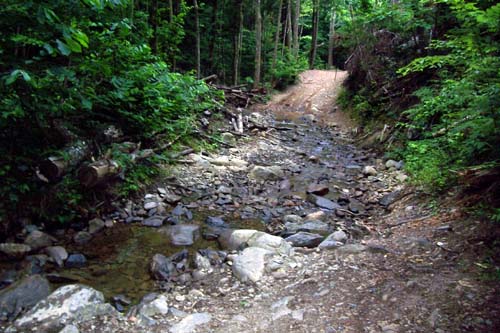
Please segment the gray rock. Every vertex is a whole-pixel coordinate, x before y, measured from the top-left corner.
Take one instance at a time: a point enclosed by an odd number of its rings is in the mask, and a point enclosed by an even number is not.
[[[396,169],[399,163],[393,160],[387,160],[385,164],[385,166],[387,169],[394,168]]]
[[[278,166],[254,166],[250,172],[248,176],[251,179],[262,181],[275,181],[280,180],[284,178],[284,174],[282,169]]]
[[[323,249],[336,249],[344,245],[344,243],[333,239],[330,237],[331,235],[324,240],[318,245],[318,248]]]
[[[24,243],[29,246],[31,247],[31,249],[35,251],[52,245],[55,240],[54,238],[47,234],[37,230],[34,230],[29,234]]]
[[[272,255],[272,252],[262,248],[256,247],[249,247],[244,249],[242,253],[236,257],[233,263],[232,269],[234,274],[240,281],[245,282],[249,281],[253,282],[257,282],[261,279],[265,272],[265,262],[266,256]]]
[[[152,227],[160,227],[163,225],[165,218],[166,217],[162,216],[161,216],[156,215],[152,216],[143,220],[142,225]]]
[[[0,245],[0,253],[1,253],[12,259],[21,259],[25,257],[31,250],[31,247],[25,244],[13,243],[3,243],[1,244]]]
[[[210,314],[206,313],[195,313],[189,315],[185,317],[178,323],[172,326],[169,330],[170,333],[190,333],[194,331],[198,326],[206,324],[210,322],[212,318]]]
[[[159,231],[160,232],[167,235],[172,245],[179,246],[189,246],[194,244],[195,240],[199,238],[200,234],[200,228],[198,225],[184,224],[179,225],[175,225],[161,228]]]
[[[387,207],[398,199],[401,192],[398,190],[397,190],[383,196],[379,201],[379,204],[385,207]]]
[[[90,234],[94,234],[99,232],[100,231],[105,228],[105,223],[102,219],[98,218],[94,218],[88,222],[88,230]]]
[[[175,265],[173,264],[172,260],[168,258],[161,254],[155,254],[152,259],[150,266],[150,272],[153,278],[157,280],[169,280],[172,275],[176,273]]]
[[[28,277],[27,277],[17,283],[16,282],[0,292],[0,321],[2,319],[13,320],[23,311],[29,310],[39,302],[50,294],[50,286],[48,281],[43,277],[39,275],[33,275]]]
[[[102,293],[84,285],[73,284],[75,285],[67,285],[59,288],[43,300],[39,302],[23,316],[15,321],[13,327],[22,331],[27,331],[36,327],[38,332],[50,332],[60,330],[67,324],[75,320],[78,315],[86,314],[86,316],[94,314],[99,310],[96,306],[104,303],[104,297]]]
[[[311,194],[320,195],[318,196],[323,196],[329,193],[329,188],[328,186],[323,184],[318,184],[314,183],[309,185],[306,191],[306,193]]]
[[[349,245],[345,245],[336,249],[336,252],[340,254],[358,254],[362,252],[364,252],[368,250],[368,247],[364,245],[360,244],[347,244]]]
[[[230,250],[236,250],[247,246],[247,242],[254,234],[258,232],[257,230],[247,229],[239,229],[237,230],[225,230],[221,232],[218,238],[218,242],[221,244],[222,248]]]
[[[348,238],[347,234],[343,231],[342,230],[338,230],[331,234],[328,238],[329,238],[336,241],[341,242],[345,242]]]
[[[73,238],[74,242],[81,245],[84,244],[88,243],[92,238],[92,234],[88,232],[84,231],[79,231],[81,232],[76,233]]]
[[[65,248],[61,246],[53,246],[45,249],[46,252],[54,261],[59,267],[63,267],[64,263],[64,261],[68,258],[68,254]]]
[[[67,268],[80,268],[85,266],[87,262],[86,258],[83,254],[75,253],[77,254],[70,254],[66,260],[65,265]]]
[[[137,312],[140,316],[144,316],[151,320],[153,319],[152,317],[159,315],[166,315],[169,310],[168,301],[167,296],[155,293],[144,296],[137,308]]]
[[[405,182],[409,177],[405,174],[401,172],[398,172],[396,176],[396,179],[400,182]]]
[[[305,232],[299,232],[295,234],[286,238],[285,240],[290,243],[295,247],[307,247],[312,248],[317,246],[322,242],[323,238],[323,236],[316,234]]]
[[[329,210],[333,210],[337,208],[340,208],[340,205],[326,198],[312,194],[309,194],[307,197],[308,201],[312,203],[321,208],[327,209]]]
[[[226,132],[222,133],[221,134],[221,140],[225,143],[231,145],[235,145],[236,143],[236,139],[234,135],[230,133]]]
[[[298,224],[303,222],[303,218],[297,215],[285,215],[283,219],[284,224],[285,223],[290,222],[290,223],[294,223]]]
[[[323,221],[326,219],[327,215],[324,211],[320,210],[313,212],[306,215],[304,218],[305,221],[312,221],[316,220]]]
[[[144,205],[144,209],[146,210],[150,210],[158,207],[159,203],[155,201],[148,201],[150,202],[145,202]]]
[[[247,241],[248,247],[254,247],[261,248],[276,254],[283,255],[289,255],[293,254],[293,249],[290,244],[286,242],[283,238],[276,236],[271,235],[263,232],[257,232],[250,237]]]
[[[350,202],[348,206],[348,209],[352,212],[356,214],[360,213],[364,213],[366,209],[364,205],[360,202],[359,201],[354,199],[350,199]]]
[[[206,257],[202,256],[200,253],[196,253],[195,256],[194,263],[196,268],[200,269],[209,270],[211,269],[211,265],[210,260]]]
[[[206,218],[205,223],[210,226],[215,227],[227,227],[227,225],[221,217],[214,217],[210,216]]]
[[[377,174],[377,170],[372,166],[365,166],[362,171],[363,175],[368,176],[376,176]]]
[[[317,220],[311,220],[313,221],[308,221],[304,223],[285,223],[285,227],[288,233],[295,233],[301,231],[306,231],[316,233],[320,233],[324,234],[329,232],[330,228],[328,224],[324,222]]]
[[[171,205],[175,205],[182,201],[182,197],[172,193],[166,193],[164,196],[164,201]]]
[[[245,168],[248,166],[248,162],[245,161],[240,159],[234,158],[227,156],[222,156],[212,159],[208,159],[211,164],[218,166],[223,166],[241,168]]]

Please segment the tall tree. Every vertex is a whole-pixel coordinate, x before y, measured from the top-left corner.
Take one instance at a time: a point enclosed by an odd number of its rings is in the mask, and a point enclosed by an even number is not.
[[[299,22],[301,11],[301,1],[299,0],[295,0],[295,9],[293,23],[293,54],[298,57],[299,47]]]
[[[215,66],[215,46],[218,33],[217,25],[218,9],[218,0],[214,0],[212,12],[211,23],[211,32],[209,46],[209,70],[212,72]]]
[[[293,46],[292,43],[292,0],[288,0],[287,3],[287,19],[286,32],[285,30],[286,36],[286,44],[291,51]]]
[[[317,51],[318,28],[319,24],[319,16],[320,4],[320,0],[313,0],[313,4],[312,27],[312,35],[310,52],[309,57],[309,65],[310,69],[313,69]]]
[[[236,35],[232,38],[234,38],[234,44],[233,65],[233,82],[236,86],[239,82],[240,63],[243,34],[243,0],[237,0],[238,16],[238,29]]]
[[[329,37],[328,50],[328,67],[332,69],[333,63],[333,50],[334,46],[335,30],[336,18],[337,14],[335,10],[332,9],[332,11],[330,21]]]
[[[281,18],[282,14],[283,0],[280,0],[278,11],[276,26],[275,36],[273,53],[271,70],[273,73],[276,66],[277,56],[279,44],[279,40],[281,27]]]
[[[262,25],[261,4],[261,0],[255,0],[255,47],[255,61],[254,80],[253,87],[258,88],[260,84],[261,74],[261,68],[262,46]]]
[[[200,51],[201,53],[200,46],[200,34],[199,13],[198,0],[193,0],[194,9],[195,14],[195,18],[196,40],[196,49],[195,53],[196,61],[196,73],[198,80],[201,76],[201,60]]]

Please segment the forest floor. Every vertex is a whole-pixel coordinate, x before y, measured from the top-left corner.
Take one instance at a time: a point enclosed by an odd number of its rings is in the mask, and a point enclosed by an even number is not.
[[[500,301],[497,278],[482,274],[488,247],[497,236],[489,231],[488,227],[463,213],[460,201],[451,194],[438,202],[406,184],[403,171],[388,167],[376,152],[359,149],[353,135],[353,122],[337,108],[335,102],[347,72],[313,70],[303,73],[300,82],[282,94],[275,95],[268,104],[255,106],[249,113],[281,128],[286,124],[292,124],[291,130],[267,131],[251,135],[238,143],[236,148],[222,148],[209,160],[244,161],[254,165],[278,166],[285,171],[285,180],[248,182],[248,169],[228,163],[211,166],[207,163],[189,164],[177,169],[177,179],[185,181],[184,187],[201,188],[215,194],[223,186],[234,188],[232,196],[215,195],[212,202],[207,198],[188,205],[192,210],[203,206],[227,221],[248,215],[267,217],[267,232],[278,234],[290,214],[323,220],[334,230],[346,232],[346,245],[333,249],[295,248],[295,254],[285,258],[274,258],[273,265],[257,283],[242,283],[233,275],[231,265],[226,264],[206,278],[186,286],[176,286],[164,294],[171,309],[167,315],[155,316],[154,322],[147,325],[133,316],[100,316],[77,325],[81,332],[364,332],[497,332],[500,328]],[[325,197],[342,204],[337,210],[319,209],[319,204],[305,195],[306,188],[318,184],[327,186],[331,191]],[[364,172],[367,166],[374,167],[370,172]]]

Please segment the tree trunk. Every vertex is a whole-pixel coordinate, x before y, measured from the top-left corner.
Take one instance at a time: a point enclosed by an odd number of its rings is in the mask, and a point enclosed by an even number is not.
[[[151,44],[152,53],[156,55],[158,54],[158,0],[153,0],[152,3],[151,11],[150,16],[151,20],[151,24],[153,28],[153,34]]]
[[[78,141],[68,146],[62,150],[60,156],[53,156],[49,157],[40,164],[39,169],[40,174],[44,176],[48,181],[52,182],[58,179],[81,162],[90,154],[90,146],[84,141]]]
[[[253,88],[258,88],[260,84],[261,74],[261,64],[262,42],[262,27],[261,4],[261,0],[255,0],[255,64],[254,79]]]
[[[233,73],[234,85],[238,85],[239,81],[240,58],[241,52],[242,41],[243,31],[243,0],[239,0],[237,4],[238,4],[238,27],[237,36],[235,36],[235,41],[233,66]]]
[[[287,2],[287,17],[286,36],[286,44],[291,52],[293,47],[292,42],[292,2],[293,1],[289,0]]]
[[[316,56],[317,48],[317,44],[319,17],[319,1],[321,0],[313,0],[313,8],[312,27],[313,25],[312,38],[309,59],[309,65],[310,69],[314,69],[314,63]]]
[[[331,69],[333,66],[333,51],[334,45],[335,29],[336,17],[336,13],[333,9],[330,21],[329,37],[328,52],[328,67]]]
[[[81,168],[78,171],[78,179],[83,186],[89,188],[94,187],[117,176],[123,170],[119,163],[111,159],[106,159],[99,160]],[[130,154],[130,161],[134,163],[141,160],[152,156],[155,152],[151,149],[146,149],[144,150],[137,150]]]
[[[213,72],[214,68],[215,60],[215,44],[217,36],[218,29],[217,28],[218,0],[215,0],[214,2],[211,21],[211,36],[209,46],[209,63],[210,69],[209,67],[210,72]]]
[[[293,53],[295,57],[297,57],[299,52],[299,22],[301,11],[301,4],[300,0],[295,0],[295,6],[296,4],[293,22]]]
[[[275,67],[276,69],[277,56],[279,44],[279,40],[281,24],[282,8],[283,4],[283,0],[280,0],[276,25],[276,30],[275,37],[273,54],[271,71],[274,73]]]
[[[199,15],[198,0],[193,0],[194,9],[195,13],[196,38],[196,49],[195,53],[196,59],[196,68],[197,78],[199,79],[201,76],[201,61],[200,50],[200,34]]]

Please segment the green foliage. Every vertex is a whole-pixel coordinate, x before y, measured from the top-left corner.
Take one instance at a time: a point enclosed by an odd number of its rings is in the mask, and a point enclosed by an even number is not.
[[[35,1],[22,2],[7,0],[0,7],[0,95],[0,153],[3,157],[0,163],[0,215],[16,214],[42,216],[49,221],[56,217],[64,222],[81,216],[82,206],[90,195],[76,183],[75,171],[63,177],[57,184],[46,184],[37,180],[36,167],[43,158],[59,154],[61,148],[70,143],[56,124],[62,124],[76,137],[92,143],[99,135],[99,129],[113,124],[120,128],[128,140],[142,143],[145,149],[162,141],[189,135],[196,127],[194,122],[199,112],[214,107],[214,101],[223,97],[192,75],[172,72],[160,56],[173,60],[177,57],[180,43],[184,35],[182,24],[188,10],[182,1],[171,21],[166,19],[165,8],[160,8],[158,35],[160,47],[154,55],[150,44],[154,32],[150,23],[150,15],[143,3],[123,0]],[[137,189],[159,171],[146,162],[130,163],[123,159],[123,165],[126,170],[126,193]],[[96,142],[100,149],[94,149],[95,158],[99,158],[99,150],[107,150],[106,143]]]
[[[295,83],[298,78],[299,74],[308,68],[307,58],[301,56],[299,57],[295,57],[288,52],[282,57],[278,57],[275,69],[271,72],[271,76],[275,79],[275,87],[278,89],[283,89],[288,86]]]
[[[456,0],[451,3],[451,9],[460,24],[452,30],[445,41],[434,41],[429,48],[443,54],[417,58],[399,71],[403,76],[422,71],[434,70],[439,79],[434,81],[432,86],[423,87],[415,93],[421,102],[405,112],[410,122],[404,125],[420,132],[420,140],[409,143],[407,153],[411,160],[423,152],[423,159],[427,150],[435,161],[436,167],[442,169],[426,172],[427,176],[422,178],[427,185],[442,187],[450,184],[449,179],[453,175],[452,170],[494,161],[500,159],[500,73],[498,69],[500,65],[500,45],[495,37],[500,36],[500,8],[498,4],[483,10],[478,9],[474,4]],[[418,175],[423,173],[416,167],[412,167]]]

